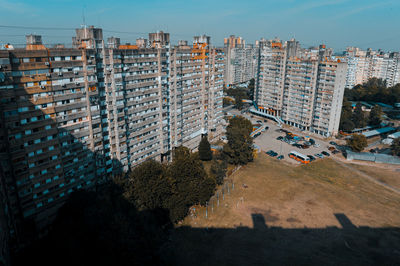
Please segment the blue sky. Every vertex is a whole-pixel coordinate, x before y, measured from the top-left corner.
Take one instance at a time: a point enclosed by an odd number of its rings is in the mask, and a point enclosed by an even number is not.
[[[63,43],[70,44],[73,30],[15,29],[1,27],[5,25],[36,27],[52,27],[75,28],[83,24],[82,14],[85,14],[86,24],[98,26],[108,31],[104,32],[105,37],[113,35],[119,37],[125,42],[134,42],[137,37],[147,37],[147,32],[163,30],[171,33],[173,43],[180,39],[191,40],[193,35],[204,34],[211,35],[213,45],[222,45],[224,37],[234,34],[243,37],[249,44],[262,37],[269,38],[278,37],[285,40],[295,37],[304,47],[324,43],[338,51],[350,45],[396,51],[400,51],[400,0],[274,0],[202,0],[192,1],[164,0],[123,1],[99,0],[0,0],[0,39],[0,43],[9,42],[22,45],[25,41],[23,35],[31,33],[42,34],[45,43]],[[126,33],[116,33],[111,31],[120,31]]]

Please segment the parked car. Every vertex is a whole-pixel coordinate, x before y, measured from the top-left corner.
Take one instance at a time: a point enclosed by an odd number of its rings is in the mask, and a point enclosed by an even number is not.
[[[331,152],[334,154],[337,154],[341,152],[337,150],[335,150]]]
[[[255,121],[258,123],[262,123],[262,121],[260,120]]]
[[[331,145],[335,145],[336,146],[338,144],[333,141],[330,141],[329,144]]]
[[[297,141],[290,139],[292,140],[288,140],[288,144],[292,145],[297,143],[295,142]]]
[[[302,143],[302,147],[303,149],[307,149],[311,146],[309,145],[308,145],[304,143],[303,145]]]
[[[320,147],[320,144],[316,143],[313,145],[313,146],[317,148]]]
[[[319,153],[315,154],[315,156],[319,158],[324,158],[324,155],[323,155]]]
[[[321,152],[321,153],[326,156],[329,157],[330,155],[328,152],[324,151]]]
[[[280,160],[284,159],[284,155],[280,155],[276,158],[279,160]]]
[[[259,137],[257,136],[261,135],[261,132],[259,132],[255,134],[254,133],[253,138]]]
[[[336,148],[332,146],[331,146],[327,148],[329,149],[327,150],[331,151],[336,150]]]
[[[284,139],[282,138],[284,137],[280,136],[275,139],[282,141]]]
[[[315,157],[311,155],[307,155],[307,156],[310,160],[311,163],[313,161],[317,159]]]
[[[278,155],[279,154],[273,151],[274,150],[270,150],[266,152],[266,154],[272,157],[274,157]]]
[[[315,139],[314,141],[311,137],[309,140],[309,141],[311,145],[314,145],[315,143]]]
[[[292,145],[292,146],[302,149],[303,148],[302,144],[299,144],[295,143],[293,144]]]

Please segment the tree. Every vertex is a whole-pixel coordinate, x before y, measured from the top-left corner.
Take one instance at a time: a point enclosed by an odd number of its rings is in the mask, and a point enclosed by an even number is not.
[[[366,119],[364,111],[362,109],[362,105],[359,101],[356,105],[355,109],[352,116],[352,121],[354,124],[356,128],[361,128],[365,127],[367,123],[366,124]]]
[[[360,152],[366,147],[367,147],[367,140],[365,136],[360,134],[353,134],[351,138],[347,140],[347,144],[353,151]]]
[[[175,149],[173,153],[173,160],[168,169],[167,177],[171,180],[172,186],[172,194],[167,205],[170,212],[171,220],[175,222],[183,219],[186,215],[190,206],[200,203],[201,204],[205,204],[213,194],[215,189],[215,184],[207,175],[202,162],[196,158],[196,156],[187,148],[182,146]]]
[[[213,160],[211,164],[211,168],[210,169],[211,175],[214,179],[216,183],[216,184],[221,185],[226,175],[227,169],[227,162],[224,160],[220,161],[220,162],[217,160]]]
[[[233,101],[230,99],[226,97],[224,97],[223,100],[223,107],[225,107],[229,106],[233,104]]]
[[[349,132],[349,131],[353,130],[355,126],[352,120],[352,116],[353,110],[350,102],[345,98],[344,97],[343,104],[341,114],[340,124],[339,127],[341,130]]]
[[[127,191],[125,193],[127,197],[134,201],[140,209],[152,209],[165,207],[165,203],[170,196],[171,192],[171,186],[168,181],[165,175],[165,167],[161,163],[151,160],[145,162],[134,168],[129,177],[129,183]]]
[[[369,116],[369,125],[377,126],[381,124],[383,112],[381,107],[377,105],[375,105],[371,110]]]
[[[400,138],[396,138],[395,140],[394,138],[392,145],[391,144],[391,148],[393,155],[395,155],[400,156]]]
[[[253,128],[251,122],[242,116],[238,116],[231,119],[226,131],[226,136],[228,140],[228,144],[224,145],[223,151],[226,155],[229,163],[237,165],[239,164],[243,165],[253,160],[253,139],[249,136]]]
[[[198,149],[199,151],[199,156],[200,160],[205,161],[210,161],[212,158],[212,153],[210,144],[207,138],[207,136],[203,136],[201,139]]]
[[[393,105],[395,103],[400,101],[400,85],[398,84],[392,87],[387,87],[385,80],[374,78],[370,78],[367,82],[363,84],[359,84],[355,86],[351,89],[345,89],[344,96],[352,101],[369,101],[380,102]]]
[[[254,99],[255,82],[255,81],[254,77],[253,79],[251,79],[249,83],[248,88],[247,94],[249,99],[253,101]]]

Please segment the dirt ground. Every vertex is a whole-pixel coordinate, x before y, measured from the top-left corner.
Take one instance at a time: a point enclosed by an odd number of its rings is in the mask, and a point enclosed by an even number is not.
[[[332,264],[362,261],[367,265],[376,263],[385,258],[390,262],[400,259],[400,194],[386,188],[365,178],[364,173],[394,187],[400,187],[400,174],[393,169],[384,169],[377,167],[351,164],[351,169],[332,159],[322,159],[307,165],[297,166],[277,160],[260,153],[256,160],[239,170],[231,177],[235,184],[235,189],[220,202],[220,206],[209,206],[206,220],[204,207],[196,207],[196,216],[188,217],[176,229],[172,236],[172,245],[182,251],[177,257],[177,264],[193,263],[194,258],[198,263],[193,264],[209,265],[217,262],[223,265],[265,265],[265,261],[270,257],[273,264],[300,262],[305,264],[314,263]],[[214,253],[210,254],[209,248],[221,249],[225,244],[224,251],[235,259],[231,261],[228,257],[220,258]],[[293,257],[289,261],[282,249],[291,250]],[[231,241],[237,241],[241,248],[233,247]],[[322,250],[320,255],[313,254],[312,249]],[[305,227],[312,232],[304,238]],[[273,243],[275,252],[263,250],[269,248]],[[270,240],[271,235],[284,237]],[[262,254],[260,260],[250,257]],[[329,254],[336,254],[333,261]],[[202,239],[199,243],[192,237]],[[247,250],[255,245],[256,249]],[[204,259],[205,253],[210,258]],[[387,245],[392,248],[382,248]]]

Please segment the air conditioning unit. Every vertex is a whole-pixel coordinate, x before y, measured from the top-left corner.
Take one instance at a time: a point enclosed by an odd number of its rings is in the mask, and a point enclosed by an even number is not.
[[[62,84],[62,87],[66,87],[66,84]]]
[[[31,75],[30,78],[32,78],[32,79],[36,77],[33,75]]]
[[[43,85],[41,85],[40,87],[41,89],[45,89],[47,88]]]
[[[80,83],[79,82],[75,82],[75,85],[80,85]]]
[[[51,77],[51,73],[46,73],[46,77]]]
[[[77,75],[78,73],[78,71],[74,71],[74,74]]]
[[[92,60],[87,60],[87,63],[90,64],[92,63]]]
[[[58,72],[58,76],[62,76],[64,74],[62,72]]]
[[[48,66],[51,64],[49,62],[45,62],[45,65]]]

